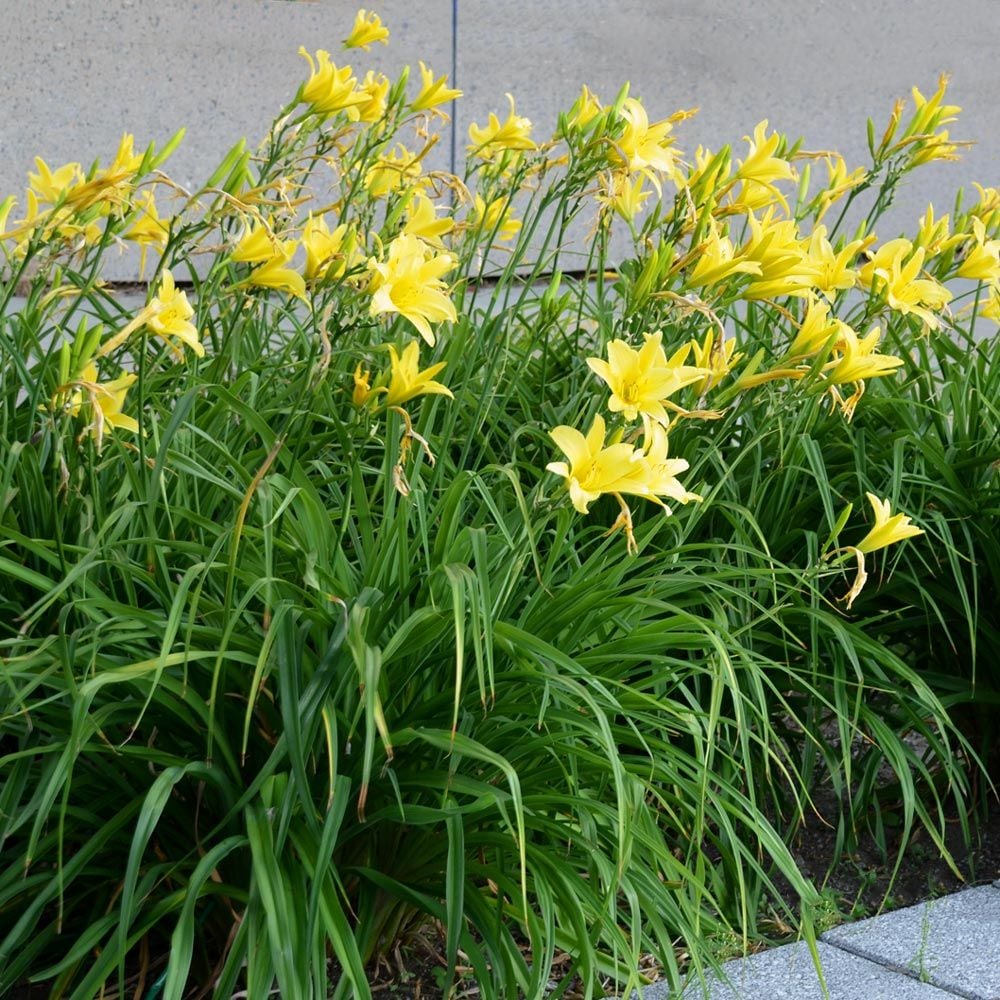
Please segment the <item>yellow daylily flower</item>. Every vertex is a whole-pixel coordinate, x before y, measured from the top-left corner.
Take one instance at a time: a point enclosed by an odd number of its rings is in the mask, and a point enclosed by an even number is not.
[[[435,80],[432,70],[421,61],[419,63],[422,82],[422,87],[416,98],[410,106],[413,111],[429,111],[442,104],[448,103],[457,98],[463,96],[463,91],[447,87],[447,75],[442,75]]]
[[[127,132],[122,135],[115,156],[105,173],[112,176],[135,174],[143,162],[144,153],[134,153],[134,136]]]
[[[867,177],[867,172],[863,167],[859,167],[848,174],[844,158],[839,154],[835,154],[825,157],[828,176],[826,188],[818,195],[818,209],[815,222],[819,223],[831,206],[849,192],[863,183]]]
[[[310,211],[302,233],[302,243],[306,251],[305,279],[309,280],[319,277],[339,278],[345,273],[347,263],[342,252],[348,232],[347,224],[340,224],[331,232],[324,216],[314,216]]]
[[[764,119],[756,126],[752,138],[748,136],[743,137],[749,147],[746,159],[737,161],[736,177],[743,181],[747,191],[747,196],[758,187],[767,190],[788,212],[788,205],[783,195],[776,185],[778,181],[797,181],[797,174],[790,163],[779,156],[775,155],[784,138],[776,132],[767,137],[768,120]],[[756,200],[761,203],[764,199],[758,196]]]
[[[985,226],[979,218],[972,217],[973,234],[965,255],[955,274],[959,277],[996,284],[1000,281],[1000,240],[987,239]]]
[[[911,524],[908,516],[901,513],[892,516],[888,499],[883,501],[870,492],[866,492],[866,496],[872,508],[876,522],[867,535],[854,547],[863,553],[870,553],[902,540],[924,534],[923,530]]]
[[[135,433],[139,431],[139,425],[136,419],[121,413],[129,389],[137,378],[136,374],[123,372],[119,378],[104,383],[100,382],[96,366],[93,362],[89,362],[72,384],[77,388],[71,394],[68,410],[75,418],[79,413],[85,395],[91,406],[91,420],[87,428],[96,442],[97,451],[101,450],[106,428],[120,429]]]
[[[881,279],[882,273],[890,267],[893,260],[898,256],[905,258],[913,252],[914,246],[908,238],[900,237],[888,241],[874,251],[867,254],[867,260],[860,268],[858,272],[859,283],[870,291],[874,284]]]
[[[468,133],[472,141],[468,148],[470,153],[487,160],[492,159],[496,154],[507,150],[522,151],[535,149],[536,145],[530,138],[531,123],[529,119],[516,114],[514,97],[507,93],[510,111],[506,120],[501,124],[497,115],[491,111],[486,126],[479,126],[474,123],[470,124]]]
[[[698,396],[702,396],[721,382],[724,377],[729,374],[744,356],[741,352],[735,352],[736,344],[735,339],[722,336],[716,340],[715,331],[711,328],[707,331],[704,341],[700,343],[694,339],[690,342],[694,367],[704,369],[709,373],[695,386],[695,391]]]
[[[900,358],[876,353],[875,349],[881,337],[881,329],[877,326],[872,328],[864,338],[859,338],[856,332],[844,322],[835,320],[838,338],[834,347],[834,358],[826,363],[821,371],[830,387],[830,394],[848,421],[852,419],[854,411],[866,388],[865,379],[892,375],[905,362]],[[851,383],[854,387],[854,393],[846,400],[841,397],[836,387]]]
[[[652,192],[643,190],[646,178],[641,172],[632,180],[627,170],[616,170],[602,177],[601,182],[602,191],[597,197],[599,202],[609,207],[629,223],[633,222],[647,199],[652,196]]]
[[[191,348],[198,357],[203,357],[205,352],[196,328],[190,321],[194,313],[185,293],[177,289],[171,271],[164,269],[160,286],[150,304],[151,314],[145,324],[157,335],[163,337],[177,356],[182,353],[174,342],[176,340]]]
[[[130,133],[124,133],[112,162],[107,168],[96,170],[90,180],[82,179],[68,187],[63,192],[66,206],[82,212],[95,207],[99,215],[108,215],[114,207],[124,211],[132,191],[136,173],[144,158],[144,154],[135,154],[133,150],[134,138]]]
[[[829,316],[829,306],[825,301],[813,300],[809,305],[805,316],[795,337],[786,354],[788,360],[801,359],[811,357],[824,348],[841,329],[839,321]]]
[[[779,204],[787,210],[787,206],[778,190],[774,187],[751,180],[741,181],[738,189],[731,193],[727,205],[728,211],[739,214],[749,214],[762,211]]]
[[[625,124],[624,131],[615,144],[625,158],[624,166],[631,172],[640,172],[648,178],[656,189],[662,192],[658,174],[662,174],[674,179],[678,174],[673,139],[669,134],[673,124],[673,119],[667,119],[651,124],[642,103],[637,98],[626,98],[622,105],[621,116]]]
[[[368,12],[363,8],[358,10],[351,32],[343,42],[344,49],[359,48],[368,51],[371,44],[377,42],[388,45],[389,29],[383,25],[380,18],[374,11]]]
[[[305,284],[302,275],[287,266],[295,254],[297,247],[296,240],[279,240],[264,224],[254,223],[242,236],[230,256],[231,260],[256,265],[245,280],[246,284],[288,292],[305,300]]]
[[[939,77],[937,91],[929,98],[925,98],[917,87],[912,89],[915,110],[900,139],[890,149],[889,144],[894,137],[899,123],[903,102],[898,102],[878,153],[887,152],[891,154],[908,150],[909,160],[905,168],[911,169],[925,163],[937,160],[959,160],[957,151],[960,146],[968,146],[968,142],[951,140],[947,130],[936,131],[940,126],[954,121],[961,108],[956,105],[943,105],[942,101],[950,78],[945,74]]]
[[[177,289],[170,269],[164,269],[160,285],[151,301],[123,328],[101,346],[96,353],[97,358],[106,356],[121,346],[133,332],[143,326],[147,326],[157,335],[163,337],[176,356],[182,356],[182,352],[175,340],[189,347],[201,358],[205,353],[195,326],[189,322],[194,312],[184,292]]]
[[[419,341],[411,341],[404,349],[402,355],[398,355],[393,345],[388,345],[391,362],[389,382],[383,401],[386,406],[398,406],[420,395],[427,394],[441,394],[453,399],[453,393],[445,386],[432,378],[446,367],[447,362],[436,363],[421,371],[419,367]]]
[[[414,192],[407,208],[407,220],[402,231],[405,234],[418,237],[426,243],[440,250],[445,250],[441,237],[451,232],[454,227],[454,219],[448,216],[441,217],[437,216],[437,206],[420,190]]]
[[[136,202],[137,216],[130,228],[122,234],[123,239],[140,244],[140,278],[144,273],[148,249],[152,246],[162,247],[166,245],[169,234],[167,225],[160,216],[156,207],[154,193],[151,189],[144,192],[141,198]]]
[[[307,60],[310,66],[310,79],[303,85],[301,95],[303,101],[311,106],[312,111],[318,114],[325,115],[366,103],[369,99],[369,95],[357,89],[357,82],[350,67],[346,66],[339,69],[331,62],[329,51],[317,50],[315,61],[303,45],[299,47],[298,54]]]
[[[962,312],[970,312],[977,309],[979,315],[1000,325],[1000,286],[994,284],[990,286],[984,299],[979,299]]]
[[[504,241],[513,238],[521,229],[521,221],[511,217],[512,208],[508,199],[502,196],[494,199],[487,205],[483,198],[477,193],[474,198],[474,203],[470,221],[471,225],[480,231],[484,236],[491,237],[495,234],[497,239]]]
[[[10,195],[0,203],[0,240],[8,238],[8,234],[4,231],[6,226],[7,219],[16,202],[16,198],[12,195]]]
[[[694,157],[694,165],[689,171],[683,185],[697,206],[701,207],[717,197],[718,192],[726,188],[731,174],[731,157],[728,150],[719,155],[700,145],[696,149]]]
[[[144,192],[134,205],[137,213],[135,220],[128,230],[121,235],[124,239],[140,244],[144,247],[153,245],[164,246],[168,238],[168,227],[159,214],[156,206],[154,193],[151,189]]]
[[[684,488],[676,477],[690,467],[686,459],[668,459],[668,437],[666,429],[660,425],[655,423],[648,426],[646,439],[643,450],[645,462],[649,470],[646,483],[652,495],[646,498],[659,503],[668,515],[672,511],[660,498],[666,497],[682,504],[690,502],[701,502],[703,497]]]
[[[800,239],[794,220],[775,217],[773,210],[769,210],[759,220],[752,212],[747,217],[752,236],[741,250],[741,257],[760,264],[760,276],[752,279],[743,292],[746,299],[765,299],[808,294],[818,277],[819,268],[810,260],[805,242]]]
[[[748,143],[748,154],[745,160],[738,160],[736,176],[741,179],[768,185],[780,180],[796,181],[797,177],[795,170],[788,161],[775,154],[781,144],[783,136],[775,132],[767,137],[768,120],[764,119],[754,129],[753,137],[744,136],[744,140]]]
[[[402,144],[398,144],[391,152],[380,157],[365,175],[365,186],[372,198],[380,198],[419,178],[422,172],[420,154],[409,151]]]
[[[942,125],[955,121],[961,109],[958,105],[951,106],[942,104],[950,79],[949,74],[941,74],[938,79],[938,88],[930,98],[925,98],[916,85],[911,89],[915,108],[914,114],[904,131],[904,138],[913,135],[924,135],[932,132]]]
[[[566,425],[555,427],[549,432],[550,436],[570,462],[550,462],[545,468],[565,479],[572,504],[578,512],[586,514],[591,503],[604,493],[629,493],[647,496],[652,492],[646,482],[651,476],[648,464],[644,460],[643,452],[626,443],[616,443],[605,447],[606,424],[600,415],[595,415],[591,428],[586,436],[574,428]]]
[[[29,187],[36,195],[40,203],[54,204],[75,187],[84,182],[84,175],[80,163],[68,163],[53,171],[42,158],[36,157],[34,161],[38,172],[28,175]]]
[[[853,289],[856,285],[858,278],[857,272],[851,265],[866,243],[861,239],[849,242],[837,252],[827,238],[827,231],[825,225],[819,224],[814,229],[810,237],[806,251],[814,289],[832,301],[838,291]]]
[[[357,364],[353,377],[353,381],[352,402],[355,407],[360,408],[366,405],[369,399],[372,398],[373,392],[370,382],[370,372],[363,369],[362,363]]]
[[[249,285],[287,292],[306,301],[306,290],[303,276],[288,265],[295,253],[296,247],[294,241],[288,241],[283,250],[255,267],[246,280]]]
[[[612,340],[607,347],[608,361],[592,357],[587,359],[587,365],[610,387],[612,394],[607,407],[612,412],[621,412],[626,420],[634,421],[642,414],[664,424],[669,420],[663,401],[681,389],[712,373],[706,368],[687,366],[682,363],[690,351],[687,344],[668,361],[662,346],[662,331],[645,335],[645,344],[637,351],[622,340]]]
[[[935,161],[957,161],[961,158],[958,152],[960,146],[969,146],[968,142],[951,141],[947,129],[939,133],[929,137],[915,144],[916,151],[911,159],[912,166],[916,166]]]
[[[910,166],[914,167],[935,160],[958,160],[957,147],[970,145],[966,142],[951,141],[947,130],[935,131],[941,126],[954,121],[961,110],[959,106],[941,104],[950,78],[946,73],[939,77],[937,91],[929,98],[925,98],[917,87],[913,87],[912,92],[915,108],[914,113],[895,149],[911,146]]]
[[[1000,190],[992,187],[985,187],[975,182],[973,182],[979,193],[979,200],[970,210],[970,214],[981,219],[988,229],[995,230],[1000,223]]]
[[[827,379],[833,384],[844,384],[892,374],[904,363],[902,358],[877,353],[876,348],[881,337],[881,329],[877,326],[873,327],[865,337],[859,338],[856,332],[846,324],[840,323],[838,327],[840,335],[834,350],[841,356],[825,365],[823,371]]]
[[[933,205],[929,204],[926,211],[919,221],[919,229],[914,243],[914,247],[922,247],[926,253],[926,259],[946,251],[964,242],[968,237],[964,234],[960,233],[952,235],[950,229],[950,216],[946,214],[939,218],[935,218]]]
[[[874,274],[884,282],[881,290],[889,307],[904,315],[914,314],[918,316],[933,330],[939,326],[940,319],[932,310],[944,308],[953,296],[943,285],[931,278],[919,278],[925,254],[924,248],[918,247],[904,264],[905,251],[902,247],[893,257],[888,267],[877,269]]]
[[[358,93],[365,96],[365,100],[361,103],[347,108],[346,112],[350,120],[369,123],[378,121],[385,113],[387,106],[387,98],[390,87],[390,80],[383,74],[369,70],[366,74],[364,79],[358,87]]]
[[[696,249],[694,267],[688,275],[685,284],[692,288],[701,288],[716,285],[735,275],[744,273],[757,276],[761,275],[761,266],[759,262],[736,256],[731,240],[726,236],[721,234],[714,220],[710,220],[709,231],[704,241]]]
[[[567,116],[567,122],[570,129],[583,129],[596,117],[601,113],[603,109],[599,99],[587,86],[583,85],[581,92],[571,108]]]
[[[445,321],[457,322],[457,313],[441,277],[456,266],[456,259],[449,253],[435,255],[433,249],[415,236],[404,234],[391,241],[386,259],[381,262],[372,257],[368,266],[373,273],[371,315],[397,313],[412,323],[427,343],[433,347],[435,336],[430,324]]]
[[[868,579],[865,563],[865,555],[907,538],[923,534],[923,530],[911,525],[909,517],[901,513],[892,516],[888,499],[883,501],[870,492],[865,492],[875,516],[875,524],[864,538],[855,546],[847,546],[837,551],[852,553],[856,556],[857,567],[855,579],[850,589],[842,598],[849,610],[862,591]]]
[[[230,256],[232,261],[251,263],[262,263],[286,252],[289,247],[289,242],[280,240],[265,226],[255,222],[244,232]]]

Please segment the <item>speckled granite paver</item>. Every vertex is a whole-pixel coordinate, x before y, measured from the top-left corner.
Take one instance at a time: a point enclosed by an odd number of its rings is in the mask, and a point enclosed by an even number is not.
[[[686,1000],[823,1000],[824,996],[809,949],[804,941],[726,963],[723,967],[729,984],[709,976],[708,991],[701,982],[692,983],[681,996]],[[951,1000],[952,995],[918,980],[887,969],[856,955],[819,941],[818,948],[830,1000]],[[643,1000],[673,1000],[677,995],[662,985],[655,984],[644,989]]]
[[[959,996],[971,1000],[1000,1000],[1000,880],[994,883],[834,929],[824,934],[817,946],[828,992],[824,995],[806,942],[800,942],[725,963],[725,979],[710,974],[705,982],[693,982],[680,994],[662,983],[644,988],[643,1000],[899,1000],[943,1000]],[[629,1000],[639,1000],[634,992]]]
[[[956,995],[974,1000],[1000,1000],[1000,888],[992,885],[973,888],[936,900],[837,928],[823,935],[823,941],[894,969],[906,971]]]

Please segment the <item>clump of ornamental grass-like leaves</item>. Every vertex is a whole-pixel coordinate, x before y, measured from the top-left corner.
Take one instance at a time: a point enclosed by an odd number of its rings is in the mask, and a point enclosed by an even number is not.
[[[845,848],[871,827],[891,859],[918,827],[943,853],[945,821],[964,812],[974,755],[946,707],[975,697],[978,674],[940,680],[950,654],[996,649],[996,621],[982,615],[997,585],[996,341],[971,338],[1000,317],[999,195],[991,188],[952,219],[927,216],[914,237],[880,241],[873,229],[900,178],[926,161],[956,156],[944,86],[895,109],[880,140],[870,125],[871,164],[850,169],[836,152],[809,153],[760,123],[736,150],[680,152],[673,135],[690,111],[656,121],[627,87],[607,106],[586,88],[547,139],[515,108],[471,127],[463,177],[430,168],[449,104],[461,95],[425,65],[392,81],[304,51],[310,75],[254,153],[240,142],[203,186],[188,192],[161,170],[169,150],[137,153],[126,135],[109,167],[37,164],[24,199],[0,204],[4,281],[0,302],[0,653],[5,674],[0,769],[0,987],[32,981],[73,1000],[102,996],[366,996],[398,955],[438,955],[442,989],[465,981],[489,997],[595,994],[664,977],[677,984],[778,925],[810,930],[816,890],[798,871],[788,845],[826,788]],[[128,243],[141,248],[149,293],[134,307],[102,283],[103,264]],[[347,43],[364,46],[387,38],[379,17],[360,12]],[[886,835],[885,768],[891,773],[900,837]],[[850,237],[841,228],[858,203],[871,211]],[[622,261],[608,249],[620,229],[632,242]],[[974,283],[958,309],[952,279]]]

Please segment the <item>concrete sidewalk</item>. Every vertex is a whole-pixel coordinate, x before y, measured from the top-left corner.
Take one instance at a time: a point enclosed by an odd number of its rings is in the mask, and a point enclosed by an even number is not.
[[[970,1000],[1000,1000],[1000,881],[833,929],[821,936],[818,948],[828,994],[823,993],[808,946],[802,941],[724,964],[725,981],[710,977],[706,984],[693,983],[680,995],[685,1000],[817,1000],[834,1000],[942,1000],[958,996]],[[675,1000],[677,994],[655,984],[644,991],[644,1000]]]

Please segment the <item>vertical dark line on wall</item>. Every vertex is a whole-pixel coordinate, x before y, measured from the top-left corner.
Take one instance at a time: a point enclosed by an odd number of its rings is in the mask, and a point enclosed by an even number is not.
[[[458,0],[452,0],[452,41],[450,81],[452,87],[457,87],[457,58],[458,10]],[[450,170],[452,174],[456,174],[457,160],[457,100],[453,99],[451,111],[450,152]]]

